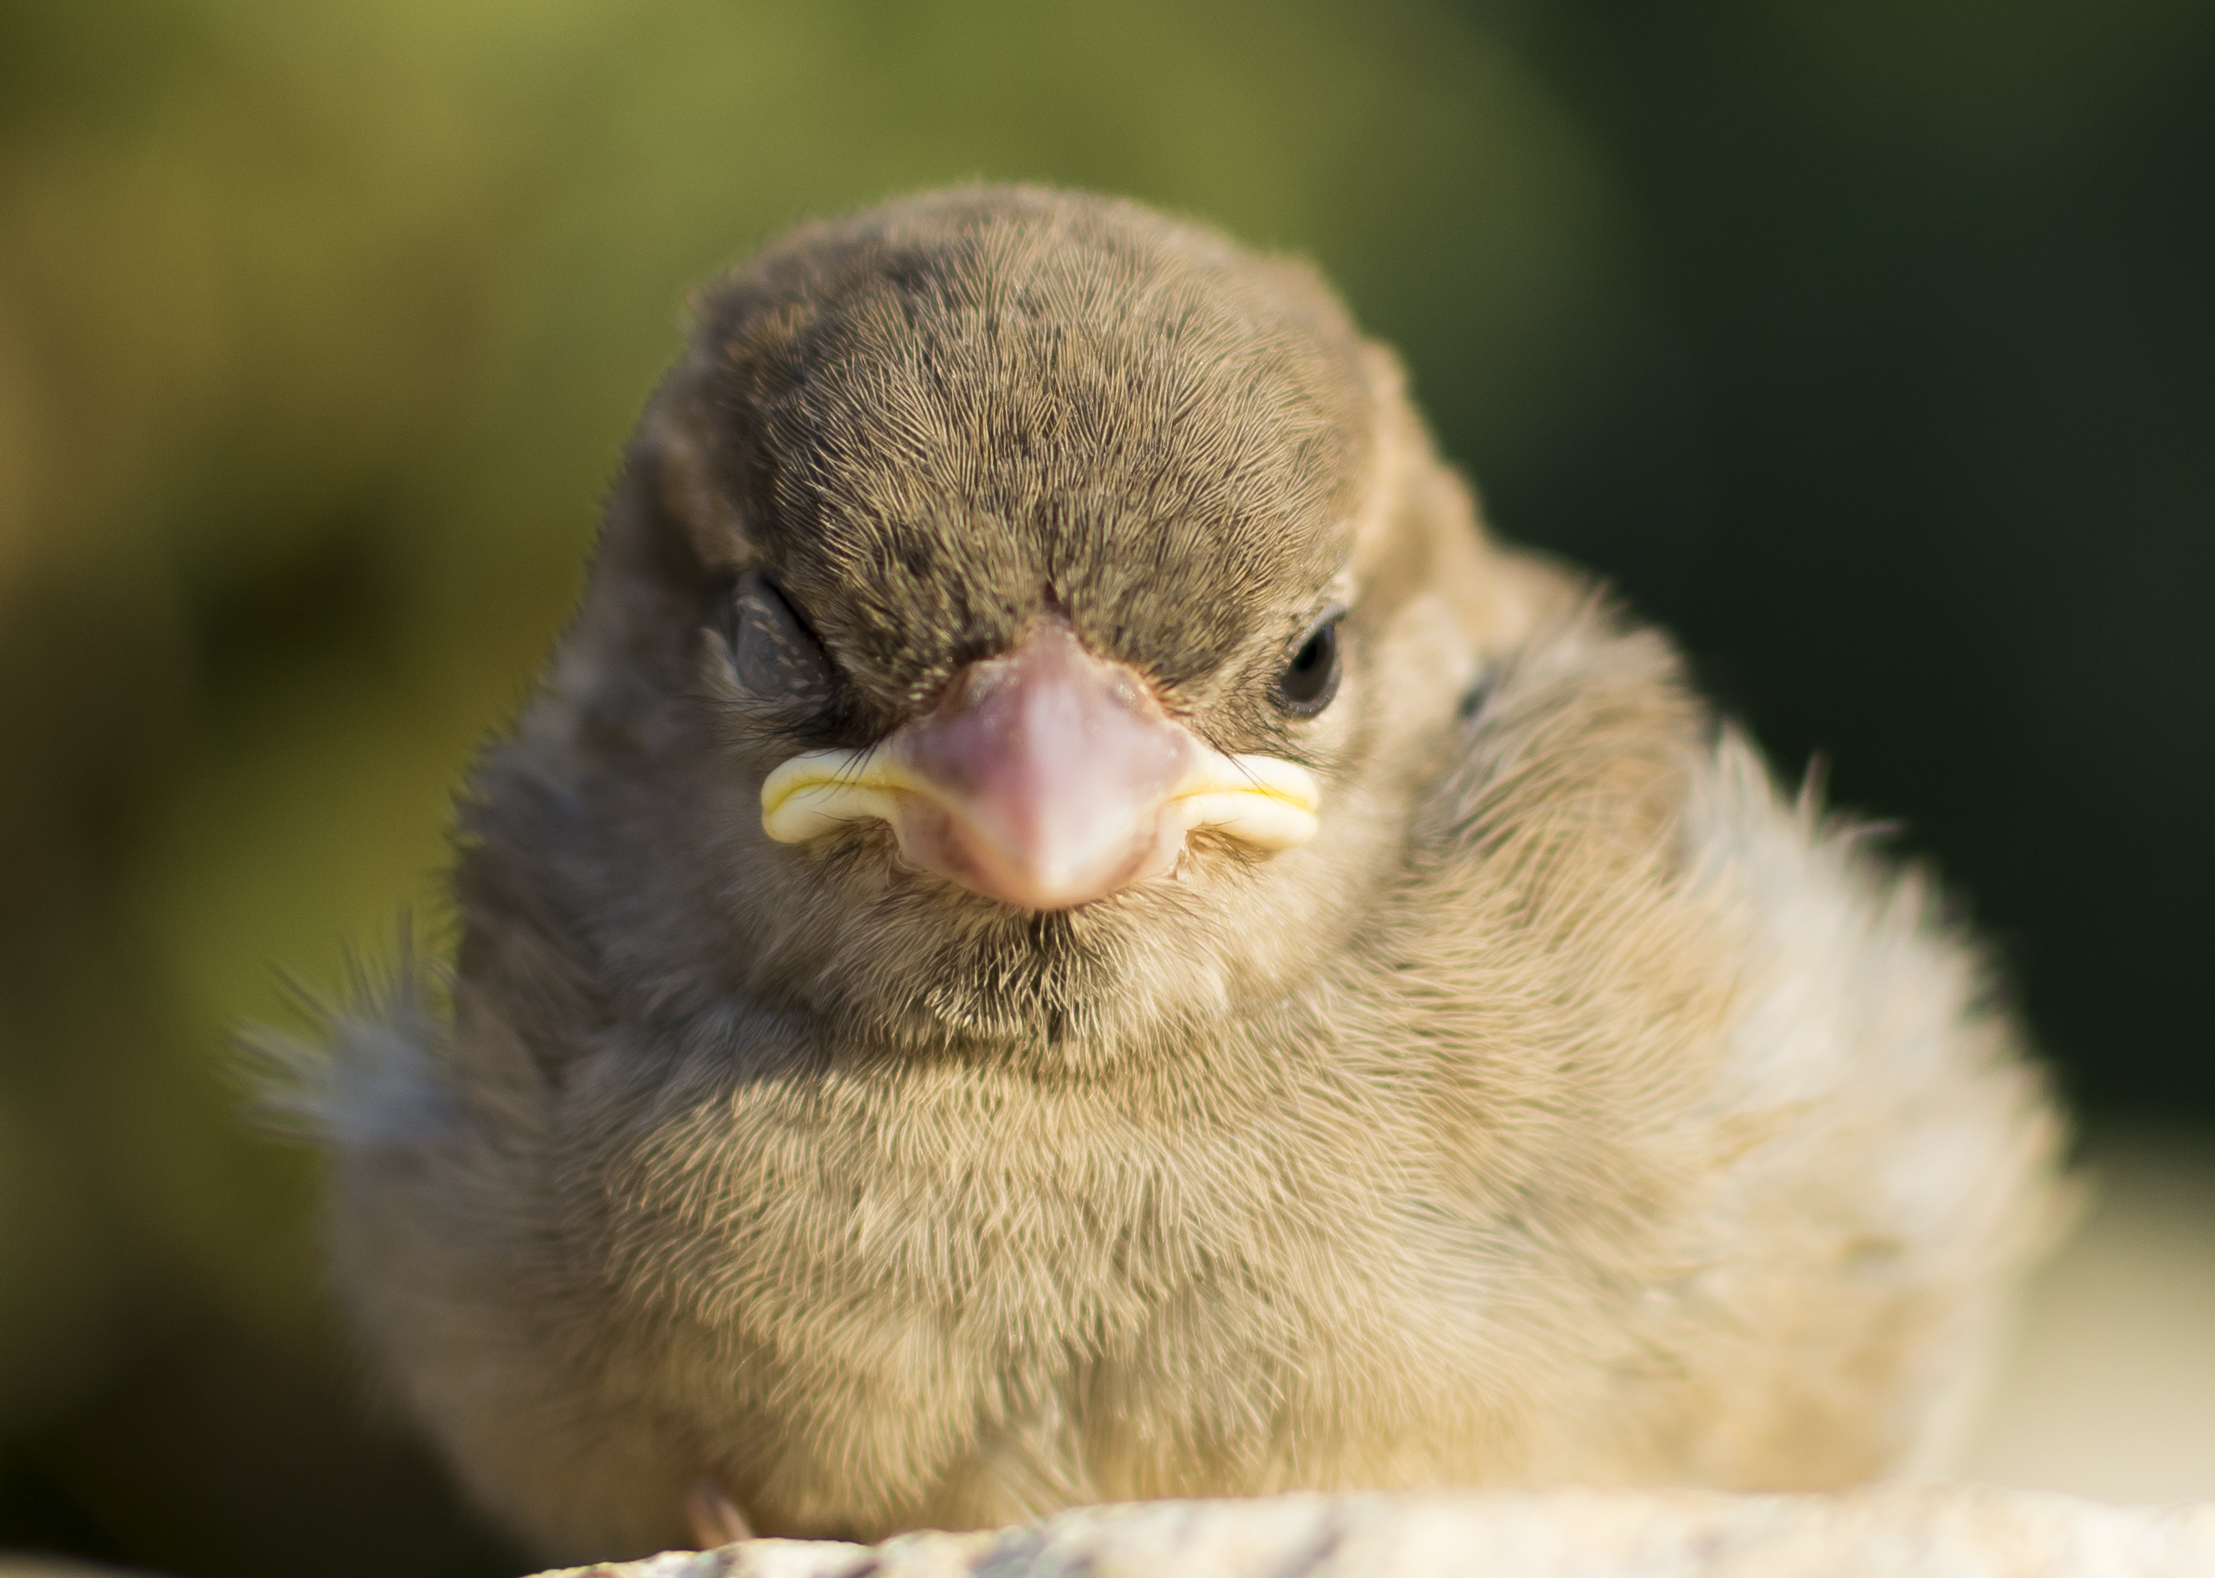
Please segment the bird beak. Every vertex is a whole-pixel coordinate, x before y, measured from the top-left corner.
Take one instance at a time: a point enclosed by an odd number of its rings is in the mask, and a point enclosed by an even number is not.
[[[763,826],[773,840],[797,844],[825,836],[866,818],[891,824],[906,862],[1028,911],[1069,909],[1173,868],[1190,830],[1210,827],[1262,851],[1293,847],[1315,836],[1319,795],[1314,778],[1296,763],[1269,757],[1219,754],[1167,714],[1137,672],[1089,654],[1062,620],[1050,619],[1035,627],[1013,652],[963,669],[937,706],[866,750],[809,752],[781,764],[762,785]]]

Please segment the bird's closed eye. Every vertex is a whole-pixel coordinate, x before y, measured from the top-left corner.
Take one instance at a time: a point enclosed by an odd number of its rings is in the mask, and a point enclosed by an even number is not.
[[[1339,625],[1345,610],[1336,608],[1311,627],[1277,679],[1275,699],[1280,710],[1298,717],[1316,716],[1330,704],[1338,688],[1341,672]]]
[[[741,577],[730,594],[727,634],[738,681],[750,692],[764,701],[791,706],[818,706],[830,697],[833,671],[822,646],[777,588],[755,571]]]

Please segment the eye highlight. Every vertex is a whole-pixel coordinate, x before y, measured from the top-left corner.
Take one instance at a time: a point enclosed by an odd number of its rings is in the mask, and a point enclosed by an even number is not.
[[[1274,696],[1279,709],[1296,717],[1317,715],[1329,705],[1338,690],[1341,674],[1339,627],[1345,611],[1335,608],[1313,626],[1279,675]]]
[[[782,594],[756,571],[741,576],[729,596],[727,632],[738,681],[758,698],[783,705],[816,706],[830,698],[833,670],[823,648]]]

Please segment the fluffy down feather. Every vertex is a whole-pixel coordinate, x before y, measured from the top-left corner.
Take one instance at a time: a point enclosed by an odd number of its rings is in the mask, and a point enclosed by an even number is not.
[[[684,1542],[687,1487],[712,1474],[760,1533],[855,1536],[1012,1520],[1078,1501],[1353,1486],[1678,1482],[1749,1488],[1823,1487],[1931,1464],[1975,1379],[2015,1274],[2049,1229],[2057,1122],[1972,949],[1857,832],[1778,796],[1753,750],[1691,695],[1669,642],[1607,610],[1570,570],[1495,546],[1424,435],[1387,354],[1360,341],[1311,274],[1127,204],[1029,189],[931,195],[795,234],[706,296],[692,349],[654,400],[629,455],[580,611],[514,734],[487,749],[462,817],[459,959],[341,1017],[328,1061],[293,1090],[336,1160],[330,1223],[339,1283],[367,1342],[481,1503],[557,1557],[617,1557]],[[1299,761],[1325,786],[1315,840],[1268,856],[1198,833],[1175,871],[1072,909],[1034,915],[902,864],[879,824],[795,848],[763,835],[760,783],[797,749],[866,745],[1048,616],[1144,680],[1212,746]],[[827,677],[800,709],[747,693],[723,623],[734,583],[769,574],[821,644]],[[1345,607],[1341,693],[1311,720],[1267,703],[1287,643],[1330,605]]]

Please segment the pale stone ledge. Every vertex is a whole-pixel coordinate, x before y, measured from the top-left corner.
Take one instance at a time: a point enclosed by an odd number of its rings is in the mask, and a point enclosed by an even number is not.
[[[568,1570],[579,1578],[1144,1578],[2171,1578],[2215,1576],[2215,1501],[2160,1507],[2112,1505],[2061,1495],[1972,1486],[1896,1484],[1834,1495],[1738,1496],[1704,1492],[1498,1492],[1446,1497],[1294,1496],[1248,1501],[1170,1502],[1078,1509],[1034,1525],[981,1533],[906,1535],[875,1546],[761,1539],[700,1553],[674,1552],[632,1563]]]

